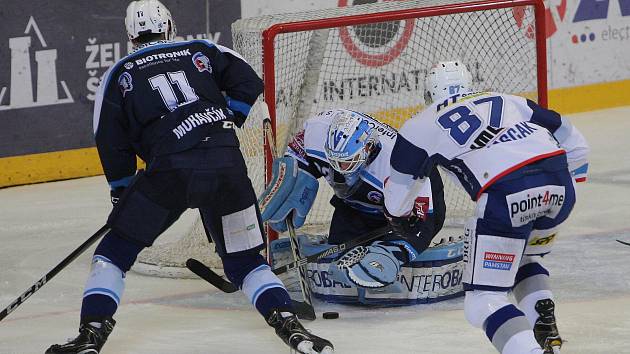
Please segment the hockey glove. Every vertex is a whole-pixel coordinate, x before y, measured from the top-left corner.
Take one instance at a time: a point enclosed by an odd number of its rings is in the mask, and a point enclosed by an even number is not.
[[[116,206],[125,190],[125,187],[117,187],[115,188],[110,190],[110,199],[113,206]]]
[[[430,244],[433,235],[427,235],[426,229],[423,221],[414,213],[409,216],[396,217],[389,214],[385,208],[385,215],[389,222],[394,234],[396,234],[401,240],[409,240],[415,247],[416,254],[420,253],[428,248]],[[416,257],[412,256],[412,260]]]
[[[359,287],[368,288],[382,288],[394,283],[400,270],[401,265],[404,263],[406,255],[399,245],[385,241],[377,241],[368,246],[359,246],[352,249],[345,253],[336,263],[337,268],[344,272],[350,282]]]

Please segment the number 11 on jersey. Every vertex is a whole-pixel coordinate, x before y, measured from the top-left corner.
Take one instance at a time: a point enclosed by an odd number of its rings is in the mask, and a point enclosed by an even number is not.
[[[158,91],[166,107],[171,111],[175,110],[178,106],[195,101],[199,99],[194,90],[190,85],[187,79],[184,71],[178,71],[176,72],[168,72],[166,74],[159,74],[148,79],[152,89]],[[176,94],[174,90],[174,86],[177,86],[184,98],[184,102],[179,102]]]

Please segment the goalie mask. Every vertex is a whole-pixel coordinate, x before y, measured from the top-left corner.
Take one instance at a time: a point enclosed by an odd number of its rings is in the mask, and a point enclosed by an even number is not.
[[[438,101],[442,101],[453,95],[472,92],[472,75],[461,61],[445,61],[438,63],[431,68],[425,79],[425,101],[427,105]]]
[[[347,197],[354,192],[353,186],[358,186],[359,174],[361,170],[371,162],[371,154],[378,145],[378,135],[373,126],[374,119],[361,113],[347,110],[337,110],[332,117],[332,122],[328,130],[327,136],[324,147],[325,153],[332,169],[336,172],[330,182],[334,183],[333,188],[338,197],[343,198]],[[338,172],[342,176],[337,176]]]
[[[140,0],[131,2],[127,8],[125,20],[125,25],[129,39],[133,40],[144,34],[165,34],[165,40],[169,41],[174,40],[176,33],[176,28],[170,12],[159,0]]]

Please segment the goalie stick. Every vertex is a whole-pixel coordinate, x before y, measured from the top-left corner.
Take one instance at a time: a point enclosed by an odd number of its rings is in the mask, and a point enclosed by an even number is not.
[[[186,261],[186,267],[202,279],[206,281],[220,290],[226,293],[233,293],[239,290],[234,284],[226,280],[199,261],[191,258]],[[312,311],[313,307],[308,305],[304,302],[300,302],[292,299],[292,304],[296,314],[300,319],[313,320],[315,315]]]
[[[83,243],[69,255],[65,258],[56,266],[29,288],[0,313],[0,321],[1,321],[23,303],[32,295],[42,287],[88,248],[108,232],[111,229],[106,225],[105,225]]]
[[[304,311],[301,318],[309,320],[315,320],[316,316],[312,302],[311,290],[307,278],[307,269],[306,264],[302,264],[297,267],[299,283],[302,294],[303,302],[301,307]],[[269,115],[269,111],[267,105],[263,101],[263,108],[266,116],[263,121],[263,130],[270,149],[271,155],[274,159],[279,157],[277,150],[275,138],[273,134],[272,125]],[[293,212],[290,212],[285,221],[289,235],[291,248],[294,260],[302,259],[297,236],[293,224]]]
[[[315,262],[336,253],[362,245],[386,235],[391,229],[387,226],[375,230],[369,233],[337,245],[333,245],[325,250],[316,253],[299,259],[285,265],[279,267],[271,270],[277,275],[280,275],[301,265],[305,265],[310,262]],[[232,283],[226,280],[201,262],[195,259],[191,258],[186,261],[186,267],[195,274],[220,290],[227,293],[232,293],[238,290]]]

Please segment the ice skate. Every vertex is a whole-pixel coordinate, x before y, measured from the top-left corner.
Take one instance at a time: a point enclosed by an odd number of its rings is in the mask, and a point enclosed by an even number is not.
[[[545,354],[556,354],[560,353],[560,348],[562,345],[562,340],[559,334],[554,313],[555,303],[550,299],[544,299],[538,301],[535,306],[535,310],[538,312],[539,316],[534,326],[534,334],[537,341],[543,349]]]
[[[287,316],[283,316],[282,312],[274,309],[267,319],[267,323],[271,326],[275,328],[277,335],[288,345],[299,353],[310,354],[330,354],[334,353],[334,348],[331,342],[325,339],[315,336],[302,326],[295,315],[291,314]]]
[[[113,319],[109,318],[102,321],[101,323],[101,327],[99,328],[87,323],[81,325],[79,329],[79,335],[74,339],[65,344],[55,344],[48,348],[45,354],[98,354],[105,343],[115,324]]]

